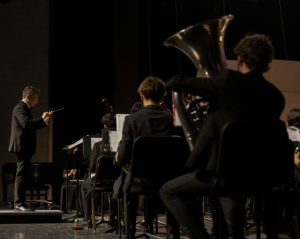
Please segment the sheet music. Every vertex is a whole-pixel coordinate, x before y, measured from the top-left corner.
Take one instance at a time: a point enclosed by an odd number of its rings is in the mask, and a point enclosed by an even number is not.
[[[91,150],[92,150],[95,143],[98,142],[102,141],[102,138],[95,138],[91,137]]]
[[[117,131],[117,138],[118,144],[121,140],[122,138],[123,124],[124,126],[125,117],[129,115],[130,114],[116,114]]]
[[[78,145],[83,143],[83,139],[81,139],[76,142],[72,144],[67,146],[69,149],[70,149]]]
[[[119,142],[117,138],[117,131],[109,131],[109,135],[110,149],[111,152],[117,152],[117,150]]]

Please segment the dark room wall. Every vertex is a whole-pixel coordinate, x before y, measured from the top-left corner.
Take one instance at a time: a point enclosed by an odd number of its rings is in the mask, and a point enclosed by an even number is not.
[[[65,108],[63,110],[54,114],[53,120],[54,153],[57,153],[56,148],[66,144],[72,144],[86,135],[92,135],[100,132],[103,127],[101,120],[102,116],[107,113],[105,108],[101,102],[103,98],[107,98],[110,104],[114,107],[114,57],[114,1],[106,1],[92,0],[88,1],[80,0],[65,0],[63,1],[51,1],[50,28],[50,104],[53,109]]]
[[[192,76],[196,76],[196,68],[188,57],[173,47],[166,47],[162,45],[166,39],[182,29],[214,17],[232,14],[234,18],[230,23],[226,32],[225,41],[225,50],[227,59],[232,60],[237,59],[233,53],[233,49],[240,39],[247,34],[260,33],[269,35],[273,43],[275,50],[275,59],[293,61],[300,61],[299,46],[297,42],[300,36],[300,32],[296,29],[298,16],[298,11],[300,8],[300,1],[296,0],[283,0],[279,1],[265,0],[214,0],[210,1],[204,0],[158,0],[156,1],[140,1],[140,36],[139,47],[140,55],[139,59],[140,71],[140,80],[150,74],[160,77],[165,81],[169,80],[173,75],[179,74]],[[171,94],[167,94],[166,103],[169,108],[171,107]],[[282,66],[282,73],[288,70]],[[288,84],[288,77],[283,79]]]
[[[299,34],[293,26],[297,19],[297,11],[300,1],[292,0],[283,0],[275,2],[270,0],[261,1],[237,0],[166,0],[124,1],[120,0],[108,1],[100,1],[67,0],[63,1],[51,1],[50,53],[51,105],[54,109],[65,107],[65,110],[54,115],[54,152],[56,147],[73,143],[78,140],[84,135],[98,133],[102,128],[101,117],[107,112],[100,101],[106,97],[118,113],[128,113],[132,104],[138,99],[137,87],[146,76],[153,75],[161,78],[166,81],[176,74],[196,76],[196,68],[184,54],[173,48],[163,46],[163,41],[180,30],[210,18],[230,14],[234,14],[234,19],[229,25],[225,42],[225,49],[229,60],[234,60],[233,49],[241,37],[253,33],[262,33],[270,35],[275,47],[275,59],[299,61],[300,55],[295,53],[299,47],[297,41]],[[167,94],[165,102],[171,109],[171,94]]]
[[[0,83],[0,95],[1,99],[0,110],[1,114],[0,121],[0,166],[7,162],[16,162],[16,156],[8,152],[8,148],[10,136],[11,118],[13,108],[22,98],[22,91],[27,85],[31,85],[35,86],[41,90],[39,102],[32,110],[33,116],[40,117],[44,111],[48,111],[48,54],[49,32],[49,2],[38,0],[13,0],[6,3],[0,3]],[[38,131],[37,136],[37,153],[32,157],[32,162],[47,162],[48,138],[48,129],[45,128]],[[0,202],[2,199],[2,183],[0,180]],[[13,185],[10,185],[8,195],[12,194]]]

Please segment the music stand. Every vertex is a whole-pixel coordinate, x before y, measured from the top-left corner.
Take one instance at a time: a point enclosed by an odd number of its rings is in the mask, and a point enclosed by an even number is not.
[[[91,151],[92,153],[93,145],[97,142],[98,142],[102,140],[102,135],[86,135],[88,136],[83,136],[83,157],[86,158],[90,159]]]

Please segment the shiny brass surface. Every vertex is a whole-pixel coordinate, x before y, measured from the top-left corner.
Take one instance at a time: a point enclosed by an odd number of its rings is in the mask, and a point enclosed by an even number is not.
[[[208,20],[189,27],[180,31],[167,39],[164,43],[165,46],[171,46],[177,48],[190,58],[198,70],[197,77],[208,78],[215,76],[227,68],[227,62],[224,49],[224,38],[226,29],[230,21],[235,17],[231,15],[230,15]],[[192,151],[197,135],[199,134],[206,115],[209,109],[209,99],[206,99],[201,96],[193,95],[182,92],[180,91],[181,101],[186,111],[186,113],[181,112],[179,115],[181,122],[185,122],[182,126]],[[175,103],[176,108],[181,106]]]

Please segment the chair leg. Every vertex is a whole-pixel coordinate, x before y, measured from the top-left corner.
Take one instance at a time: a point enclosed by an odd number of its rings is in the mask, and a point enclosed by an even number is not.
[[[260,196],[258,196],[255,198],[256,216],[256,229],[257,239],[260,239],[261,238],[260,231],[261,218],[262,204],[262,200]]]
[[[129,222],[129,207],[131,206],[130,203],[129,198],[126,192],[124,195],[124,204],[126,212],[125,214],[125,218],[126,234],[126,239],[129,239],[129,229],[130,231]]]
[[[158,220],[157,211],[156,209],[155,219],[156,233],[157,235],[158,233]]]
[[[212,197],[212,209],[213,225],[214,237],[215,239],[219,239],[220,237],[219,231],[218,229],[220,228],[219,217],[220,213],[219,212],[219,206],[218,197],[214,197],[213,199]]]
[[[118,198],[118,217],[117,224],[119,231],[119,238],[122,238],[122,233],[121,218],[121,200],[122,199]]]
[[[201,223],[204,227],[204,195],[203,198],[203,203],[201,203],[201,201],[200,196],[197,196],[196,201],[196,206],[197,214],[198,212],[201,219]]]
[[[119,225],[119,199],[117,199],[117,205],[115,210],[117,210],[117,214],[116,215],[117,219],[116,224],[116,235],[118,235],[119,229],[120,228]],[[114,202],[111,198],[112,203],[114,203]],[[111,211],[110,214],[111,216]]]
[[[147,233],[149,233],[148,224],[148,207],[147,202],[148,204],[148,198],[146,194],[144,197],[144,212],[145,228]]]
[[[104,197],[105,199],[104,194],[102,191],[101,196],[101,208],[102,220],[100,221],[104,221],[104,213],[105,215],[104,208],[104,199],[105,201]]]
[[[295,195],[294,191],[291,191],[289,196],[287,206],[289,222],[290,222],[291,237],[293,239],[300,238],[300,227],[299,229],[300,224],[299,209],[297,203],[296,195]]]
[[[119,218],[120,220],[119,215],[119,199],[117,199],[117,221],[116,228],[116,232],[117,236],[120,228],[119,225]]]
[[[247,218],[246,213],[245,204],[242,203],[242,208],[244,223],[244,227],[246,236],[250,235],[249,234],[247,222]]]
[[[96,227],[95,216],[95,205],[94,194],[92,194],[91,205],[92,203],[92,211],[93,223],[93,227],[94,231],[96,231]]]

